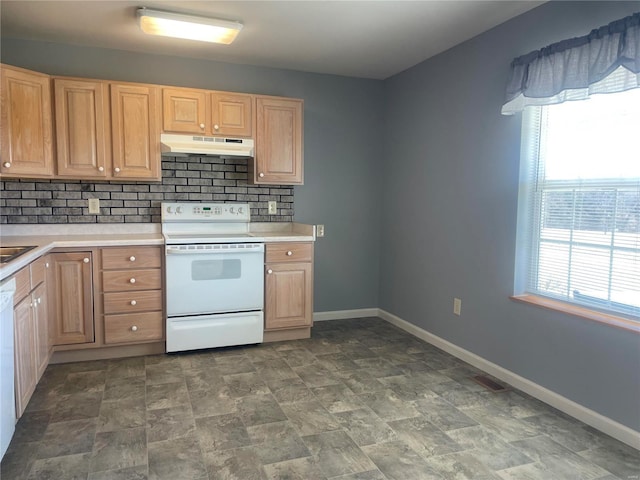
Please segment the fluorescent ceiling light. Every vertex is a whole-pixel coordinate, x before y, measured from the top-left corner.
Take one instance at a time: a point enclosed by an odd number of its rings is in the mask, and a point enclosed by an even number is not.
[[[242,23],[230,21],[175,13],[142,8],[138,8],[137,13],[139,25],[143,32],[148,34],[173,37],[194,40],[225,44],[231,44],[243,27]]]

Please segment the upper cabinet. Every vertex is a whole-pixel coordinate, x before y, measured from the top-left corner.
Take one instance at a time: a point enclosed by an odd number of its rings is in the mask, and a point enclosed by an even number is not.
[[[244,94],[237,94],[225,92],[213,92],[210,94],[211,102],[211,125],[213,135],[218,135],[248,137],[252,136],[252,96]]]
[[[250,137],[252,133],[252,95],[181,88],[163,88],[162,95],[163,109],[163,131],[173,133],[183,133],[203,135],[216,135]]]
[[[109,105],[109,92],[108,83],[104,82],[75,79],[65,79],[57,78],[54,80],[57,160],[57,172],[60,177],[105,179],[109,175],[111,163]]]
[[[112,149],[113,153],[112,175],[114,179],[161,180],[160,143],[161,121],[160,88],[150,85],[122,84],[111,84]]]
[[[303,100],[258,96],[256,102],[255,167],[250,173],[249,181],[259,184],[303,184]]]
[[[0,175],[8,177],[51,177],[53,173],[51,83],[50,76],[2,64],[0,68],[1,80],[0,120],[1,126],[1,148]]]

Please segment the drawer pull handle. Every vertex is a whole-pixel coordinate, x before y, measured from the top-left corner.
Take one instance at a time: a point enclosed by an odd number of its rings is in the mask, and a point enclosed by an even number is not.
[[[134,306],[137,305],[137,301],[135,300],[131,300],[130,305]]]
[[[136,279],[134,278],[132,278],[128,281],[132,284],[136,283]]]
[[[129,260],[132,262],[133,262],[137,259],[136,258],[135,256],[131,256],[130,258],[129,256]]]
[[[134,324],[131,328],[131,331],[136,332],[138,329],[139,328],[135,325]]]
[[[204,129],[205,128],[205,124],[204,123],[200,123],[200,125],[199,125],[201,129]]]
[[[104,167],[103,166],[99,166],[98,169],[99,172],[103,172],[104,171]]]
[[[118,167],[117,166],[114,170],[115,173],[120,173],[121,169]]]
[[[287,251],[286,255],[288,256],[292,256],[293,252],[291,251]]]
[[[217,130],[215,131],[219,130],[220,126],[219,128],[219,124],[218,126],[217,124],[213,126],[214,130]]]
[[[272,269],[268,269],[267,272],[268,274],[272,274],[273,272],[273,270]]]
[[[84,258],[83,261],[85,263],[89,263],[90,259],[89,261],[89,258]]]
[[[259,177],[263,178],[265,176],[264,173],[260,172],[262,173],[259,173]]]
[[[11,163],[10,162],[6,162],[2,165],[6,168],[10,168],[11,167]]]

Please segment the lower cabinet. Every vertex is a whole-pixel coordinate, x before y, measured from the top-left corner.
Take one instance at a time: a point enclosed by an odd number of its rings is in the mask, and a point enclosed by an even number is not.
[[[144,246],[142,247],[125,247],[103,248],[101,252],[101,278],[104,320],[104,341],[106,345],[154,342],[164,340],[164,323],[162,289],[162,260],[163,252],[160,247]]]
[[[17,287],[16,303],[14,309],[15,382],[16,398],[16,417],[20,417],[24,411],[34,391],[37,384],[48,364],[51,355],[52,347],[49,336],[48,322],[47,269],[50,264],[47,257],[42,257],[18,272],[15,276]]]
[[[93,271],[93,255],[91,251],[84,251],[80,252],[50,253],[52,284],[52,316],[50,326],[53,330],[52,335],[54,345],[86,344],[95,342],[94,328],[93,289],[92,275]]]
[[[265,337],[267,341],[298,337],[294,335],[287,335],[287,330],[297,330],[300,334],[299,338],[309,337],[312,322],[313,302],[313,243],[286,243],[266,244],[265,306]],[[276,334],[269,332],[282,332]]]

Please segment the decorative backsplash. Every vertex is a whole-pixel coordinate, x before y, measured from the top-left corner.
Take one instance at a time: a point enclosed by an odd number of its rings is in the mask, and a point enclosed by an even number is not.
[[[191,156],[187,157],[162,157],[162,183],[59,180],[0,180],[0,223],[22,224],[105,223],[160,223],[160,202],[165,201],[192,201],[196,202],[249,203],[251,207],[251,222],[292,222],[294,207],[293,186],[247,185],[248,159]],[[91,197],[100,199],[100,215],[88,214],[88,201]],[[268,201],[276,201],[278,205],[277,215],[268,215]]]

